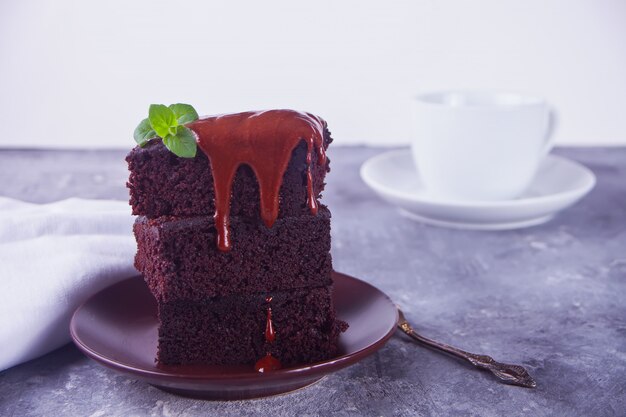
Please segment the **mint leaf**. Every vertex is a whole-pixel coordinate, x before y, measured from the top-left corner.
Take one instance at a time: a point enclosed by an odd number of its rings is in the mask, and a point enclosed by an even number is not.
[[[151,139],[157,136],[156,132],[152,128],[150,122],[148,118],[142,120],[136,128],[134,132],[134,138],[138,145],[142,147]]]
[[[196,139],[194,133],[189,129],[183,126],[177,126],[175,135],[168,135],[163,138],[163,143],[168,149],[179,157],[190,158],[195,157],[197,149]]]
[[[191,105],[179,103],[177,103],[169,106],[169,107],[173,112],[176,119],[179,125],[189,123],[198,120],[199,116],[195,109]]]
[[[194,108],[190,105],[181,103],[177,103],[169,106],[158,104],[151,104],[149,110],[149,117],[141,121],[135,130],[134,135],[135,140],[140,146],[144,146],[149,140],[157,136],[162,138],[163,144],[172,152],[180,157],[191,158],[195,157],[197,150],[196,137],[194,132],[183,125],[192,122],[198,119],[198,114]]]
[[[158,135],[162,138],[164,138],[169,135],[176,135],[178,123],[173,111],[165,105],[157,104],[151,104],[149,110],[149,119],[151,126]]]

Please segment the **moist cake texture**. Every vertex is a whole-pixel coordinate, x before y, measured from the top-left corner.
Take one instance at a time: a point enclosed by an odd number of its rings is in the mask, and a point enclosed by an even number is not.
[[[157,362],[163,365],[251,365],[261,372],[331,358],[340,351],[339,335],[348,325],[337,319],[332,300],[332,261],[330,253],[330,210],[320,202],[326,173],[330,171],[326,150],[332,139],[324,121],[310,114],[285,109],[208,117],[185,125],[194,133],[199,148],[194,158],[180,158],[169,151],[158,138],[143,147],[136,147],[128,154],[130,203],[137,217],[133,229],[138,245],[135,264],[156,300],[158,307],[159,331]]]
[[[344,329],[344,324],[336,320],[329,287],[294,290],[272,292],[272,309],[273,323],[278,333],[274,343],[269,343],[265,340],[264,333],[266,325],[267,293],[221,297],[195,302],[179,301],[160,304],[159,357],[162,362],[169,364],[202,364],[229,365],[242,364],[251,366],[268,352],[280,360],[283,366],[319,362],[337,353],[339,333]]]
[[[155,139],[142,148],[136,146],[126,157],[130,172],[127,184],[130,194],[130,202],[133,214],[154,218],[162,216],[213,216],[215,209],[215,192],[210,162],[204,152],[199,151],[195,158],[179,158],[162,145],[161,139]],[[300,143],[294,150],[289,164],[284,174],[279,196],[280,202],[279,217],[297,216],[308,213],[306,190],[306,161],[307,149],[305,143]],[[260,218],[259,184],[256,177],[250,166],[242,165],[238,170],[233,183],[230,205],[231,216],[237,216],[256,220]],[[330,169],[329,160],[323,165],[316,164],[312,167],[313,187],[317,199],[321,198],[321,194],[325,186],[324,179],[326,174]],[[331,134],[325,128],[324,139],[325,149],[332,141]]]
[[[258,222],[247,222],[235,216],[231,221],[233,247],[229,252],[221,253],[215,249],[216,232],[213,218],[205,216],[183,218],[165,217],[150,220],[142,216],[135,221],[134,230],[138,246],[135,265],[142,274],[158,301],[187,300],[201,300],[207,297],[259,293],[270,291],[326,286],[332,283],[331,274],[332,268],[330,250],[330,211],[322,206],[317,216],[305,215],[281,218],[270,229]]]

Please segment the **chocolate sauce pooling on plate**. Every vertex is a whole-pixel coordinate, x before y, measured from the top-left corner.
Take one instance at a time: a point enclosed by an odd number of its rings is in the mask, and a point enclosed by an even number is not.
[[[258,361],[255,365],[255,370],[261,373],[280,369],[282,366],[279,360],[271,355],[272,354],[268,351],[265,356]],[[276,338],[276,333],[273,326],[272,317],[271,305],[272,297],[268,296],[265,301],[268,303],[266,319],[265,340],[269,343],[273,343]]]
[[[263,373],[281,369],[282,366],[279,360],[273,357],[271,353],[267,353],[264,357],[259,360],[255,365],[255,370],[258,372]]]
[[[317,214],[317,203],[313,190],[311,167],[315,150],[319,164],[325,164],[326,158],[323,144],[324,120],[311,114],[289,110],[270,110],[268,111],[248,112],[207,117],[187,125],[196,134],[198,145],[210,160],[215,190],[215,205],[216,209],[214,217],[218,235],[217,240],[218,250],[229,251],[232,245],[229,235],[229,213],[232,182],[239,166],[243,164],[250,166],[257,178],[260,190],[261,216],[267,227],[272,227],[278,216],[279,208],[279,193],[283,176],[296,146],[303,140],[307,145],[307,204],[312,214]]]

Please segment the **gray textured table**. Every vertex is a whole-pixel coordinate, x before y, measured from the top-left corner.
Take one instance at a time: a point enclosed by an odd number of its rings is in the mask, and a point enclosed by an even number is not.
[[[506,361],[524,364],[538,381],[538,389],[531,390],[500,384],[487,373],[476,371],[451,358],[423,349],[399,333],[377,354],[306,389],[287,395],[243,402],[206,402],[173,396],[99,366],[69,345],[41,358],[0,373],[0,416],[179,416],[200,414],[228,416],[257,415],[474,415],[585,416],[626,415],[626,149],[559,149],[555,152],[575,159],[590,167],[598,177],[597,187],[587,198],[546,225],[509,232],[475,232],[441,229],[415,223],[397,215],[393,208],[378,199],[357,177],[361,162],[382,150],[365,148],[333,148],[331,154],[333,170],[324,199],[333,211],[333,256],[336,269],[372,282],[403,306],[410,320],[425,335]],[[72,196],[126,199],[124,151],[16,151],[0,150],[0,194],[41,203]]]

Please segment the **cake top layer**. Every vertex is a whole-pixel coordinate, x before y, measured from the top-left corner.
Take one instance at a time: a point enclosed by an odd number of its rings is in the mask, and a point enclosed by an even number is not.
[[[265,224],[270,228],[278,217],[279,205],[279,193],[282,179],[294,149],[303,140],[307,145],[307,203],[312,213],[317,214],[317,203],[313,189],[311,167],[314,151],[321,166],[327,162],[323,142],[323,135],[326,124],[324,120],[312,114],[290,110],[267,110],[269,111],[248,112],[207,117],[188,124],[188,128],[195,133],[198,145],[210,160],[215,190],[215,223],[218,234],[217,243],[219,250],[230,251],[231,244],[229,234],[229,216],[231,189],[233,180],[238,167],[243,164],[249,165],[258,179],[261,203],[261,216]]]

